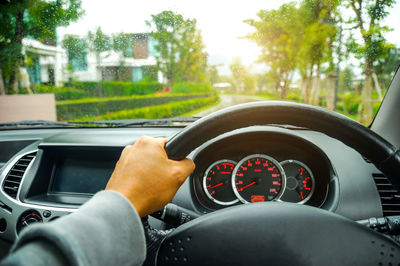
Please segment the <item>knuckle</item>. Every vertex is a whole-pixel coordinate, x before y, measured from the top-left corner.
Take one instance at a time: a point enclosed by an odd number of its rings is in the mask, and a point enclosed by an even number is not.
[[[175,166],[174,168],[173,166],[172,172],[172,176],[177,177],[181,177],[183,175],[183,171],[181,167],[179,167]]]
[[[136,143],[141,144],[147,144],[149,141],[149,137],[145,136],[142,136],[138,139],[137,139]]]

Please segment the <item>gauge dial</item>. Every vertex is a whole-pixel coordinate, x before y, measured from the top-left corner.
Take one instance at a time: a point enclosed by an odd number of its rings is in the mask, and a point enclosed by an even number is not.
[[[307,202],[312,195],[314,188],[314,178],[312,173],[310,169],[303,163],[299,161],[295,160],[287,160],[280,163],[285,171],[287,182],[285,191],[281,198],[282,201],[301,203]]]
[[[39,223],[43,222],[42,218],[40,214],[40,213],[35,210],[27,210],[20,216],[18,221],[17,224],[17,233],[18,233],[24,228],[29,226],[34,223]]]
[[[232,172],[236,165],[236,161],[226,160],[222,160],[214,163],[207,169],[206,173],[203,178],[203,187],[206,195],[214,202],[221,205],[231,205],[239,201],[232,190],[231,181]]]
[[[241,202],[246,203],[264,201],[269,201],[280,198],[285,188],[285,175],[283,169],[277,161],[271,157],[260,154],[254,154],[246,157],[239,162],[233,171],[232,180],[232,184],[234,192]]]

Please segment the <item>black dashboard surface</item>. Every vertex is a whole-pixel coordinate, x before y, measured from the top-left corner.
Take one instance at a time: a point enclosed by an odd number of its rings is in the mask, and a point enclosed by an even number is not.
[[[90,198],[92,194],[104,187],[121,150],[141,136],[163,137],[170,138],[182,129],[175,127],[156,127],[150,128],[90,129],[41,129],[0,131],[0,178],[1,182],[0,203],[0,219],[6,220],[7,228],[0,233],[0,239],[12,242],[17,238],[16,223],[28,211],[36,211],[44,222],[67,214],[73,211]],[[211,140],[195,150],[189,155],[197,165],[197,169],[181,188],[173,199],[173,203],[199,213],[207,213],[219,208],[206,201],[197,183],[204,174],[205,170],[213,161],[228,157],[235,160],[250,154],[264,153],[282,160],[290,158],[302,160],[307,163],[321,182],[316,188],[318,197],[308,204],[324,208],[355,220],[382,216],[382,208],[378,192],[372,175],[379,172],[374,166],[363,159],[357,152],[338,141],[318,132],[299,129],[291,129],[269,126],[258,126],[230,132]],[[16,198],[9,197],[3,189],[4,181],[17,162],[34,151],[35,157],[25,170]],[[73,182],[67,182],[72,177]]]

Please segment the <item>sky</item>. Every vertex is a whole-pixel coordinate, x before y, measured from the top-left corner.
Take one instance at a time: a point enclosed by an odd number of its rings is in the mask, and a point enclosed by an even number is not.
[[[229,74],[229,65],[234,57],[241,57],[242,61],[249,69],[257,72],[262,71],[263,66],[254,64],[260,53],[259,47],[251,41],[241,38],[253,30],[249,25],[242,22],[246,19],[255,18],[257,13],[260,9],[276,9],[282,4],[291,1],[283,0],[247,0],[243,1],[233,0],[205,0],[199,1],[185,0],[89,0],[82,0],[82,6],[86,14],[77,22],[70,24],[67,28],[59,28],[59,35],[70,34],[86,35],[88,31],[100,26],[104,32],[108,34],[122,32],[128,33],[149,32],[145,22],[151,19],[151,14],[156,14],[165,10],[172,10],[183,15],[187,18],[195,18],[199,29],[201,30],[206,51],[209,55],[209,64],[216,64],[221,74]],[[400,46],[400,18],[396,15],[400,14],[400,0],[398,0],[390,15],[384,23],[396,29],[386,36],[389,41]]]

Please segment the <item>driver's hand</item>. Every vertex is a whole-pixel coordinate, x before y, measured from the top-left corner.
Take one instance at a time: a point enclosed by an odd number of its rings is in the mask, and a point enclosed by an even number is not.
[[[187,158],[182,161],[175,161],[168,159],[167,155],[164,149],[167,139],[161,138],[141,137],[132,145],[126,146],[122,152],[121,156],[107,185],[105,190],[113,190],[119,192],[127,198],[134,206],[141,217],[148,215],[160,209],[170,202],[178,189],[195,168],[193,161]]]

